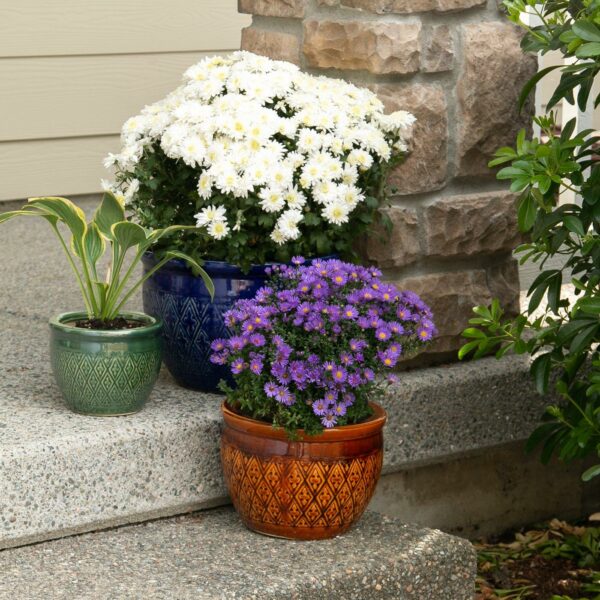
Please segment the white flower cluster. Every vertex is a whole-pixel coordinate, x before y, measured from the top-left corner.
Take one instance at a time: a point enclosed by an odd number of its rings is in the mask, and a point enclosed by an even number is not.
[[[261,209],[277,218],[270,238],[279,245],[298,238],[305,212],[316,212],[328,223],[338,225],[348,222],[350,213],[364,200],[364,192],[357,184],[361,172],[370,169],[375,161],[387,162],[393,154],[406,152],[406,142],[415,118],[403,110],[385,116],[382,103],[372,92],[339,80],[305,74],[294,65],[245,52],[237,52],[229,57],[208,58],[186,70],[183,84],[163,100],[144,108],[140,115],[128,119],[122,129],[122,150],[120,154],[107,156],[106,167],[114,165],[123,173],[131,172],[147,149],[158,143],[168,157],[181,160],[198,171],[198,195],[207,201],[217,198],[223,202],[217,206],[214,200],[196,215],[198,227],[205,227],[210,236],[221,240],[243,225],[243,216],[226,205],[227,195],[237,198],[257,198]],[[138,183],[130,178],[120,191],[127,199],[137,192]]]

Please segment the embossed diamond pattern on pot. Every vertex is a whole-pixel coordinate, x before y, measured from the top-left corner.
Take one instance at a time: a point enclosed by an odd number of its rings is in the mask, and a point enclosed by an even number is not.
[[[103,414],[130,412],[138,410],[147,397],[157,377],[160,367],[160,352],[155,351],[143,352],[113,352],[90,354],[60,347],[56,349],[52,356],[52,365],[54,373],[68,405],[75,411]]]
[[[148,284],[144,288],[144,309],[150,314],[161,317],[164,323],[163,334],[165,342],[164,360],[174,377],[182,379],[185,384],[193,385],[189,373],[211,373],[218,369],[210,361],[210,345],[213,340],[220,337],[226,338],[231,336],[224,323],[223,314],[230,309],[235,299],[227,302],[219,302],[217,297],[212,304],[201,298],[173,294]]]
[[[233,498],[237,498],[236,507],[243,519],[268,524],[283,524],[297,528],[348,526],[362,514],[372,496],[381,469],[383,453],[379,451],[360,457],[327,461],[295,460],[289,463],[289,458],[273,457],[263,458],[247,454],[224,440],[222,450],[222,457],[225,475]]]

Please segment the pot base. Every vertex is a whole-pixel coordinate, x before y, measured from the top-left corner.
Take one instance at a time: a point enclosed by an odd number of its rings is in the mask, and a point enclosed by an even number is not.
[[[85,412],[72,409],[72,413],[73,412],[82,416],[99,417],[106,417],[110,418],[117,417],[127,416],[139,413],[143,407],[140,409],[128,412],[112,413],[107,413],[105,414],[101,413]]]

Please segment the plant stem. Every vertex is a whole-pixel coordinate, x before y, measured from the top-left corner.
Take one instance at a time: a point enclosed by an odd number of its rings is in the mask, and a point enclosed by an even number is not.
[[[99,317],[100,313],[96,300],[95,294],[92,286],[92,282],[87,262],[85,255],[85,251],[81,244],[78,244],[78,248],[81,262],[83,269],[87,287],[93,312],[93,315]]]
[[[148,279],[165,264],[171,260],[171,258],[167,256],[158,263],[140,280],[129,291],[124,297],[120,303],[112,310],[111,314],[111,318],[118,316],[119,312],[122,307],[142,284]]]
[[[87,313],[90,318],[93,316],[93,311],[79,271],[76,266],[69,250],[58,228],[55,224],[51,224],[52,228],[60,241],[69,263],[76,277],[86,308]]]
[[[143,254],[143,251],[137,253],[129,268],[116,287],[116,289],[111,286],[110,299],[107,294],[107,303],[104,311],[108,314],[112,311],[112,308],[117,301],[131,275],[132,275],[133,271],[139,262]]]

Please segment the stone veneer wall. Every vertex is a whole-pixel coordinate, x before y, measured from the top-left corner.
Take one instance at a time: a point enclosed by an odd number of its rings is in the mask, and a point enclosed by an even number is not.
[[[500,146],[512,143],[518,130],[529,122],[529,111],[517,112],[517,98],[524,82],[536,72],[536,59],[521,54],[519,30],[507,21],[495,0],[239,0],[239,11],[253,14],[253,24],[242,31],[242,49],[293,62],[310,72],[340,77],[375,90],[390,111],[402,108],[413,112],[417,118],[411,157],[392,175],[390,184],[396,189],[389,212],[395,226],[391,240],[371,241],[366,248],[367,257],[385,269],[387,277],[419,293],[432,305],[441,334],[431,353],[447,353],[460,347],[459,335],[471,314],[472,307],[498,296],[505,305],[516,306],[519,291],[518,268],[510,253],[519,241],[515,213],[515,199],[486,166],[491,155]]]

